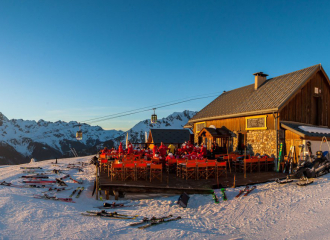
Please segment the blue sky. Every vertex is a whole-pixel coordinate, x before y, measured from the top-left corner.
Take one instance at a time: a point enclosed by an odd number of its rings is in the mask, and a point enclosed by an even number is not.
[[[28,120],[67,121],[82,121],[152,105],[205,94],[226,91],[253,83],[254,79],[253,73],[263,71],[273,77],[321,63],[326,72],[330,74],[330,4],[326,1],[171,1],[144,0],[118,1],[19,1],[1,0],[0,8],[0,111],[9,118],[20,118]],[[128,129],[141,120],[150,118],[152,111],[101,122],[95,124],[107,129]],[[155,110],[159,118],[165,117],[175,111],[191,110],[198,111],[215,98],[209,98]]]

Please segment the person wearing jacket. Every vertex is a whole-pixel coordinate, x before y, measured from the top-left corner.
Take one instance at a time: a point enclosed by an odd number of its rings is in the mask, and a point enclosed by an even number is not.
[[[118,148],[118,153],[120,154],[124,154],[124,150],[123,149],[121,141]]]
[[[164,142],[161,142],[161,144],[158,150],[160,154],[164,159],[166,155],[166,153],[168,148],[162,143]]]
[[[127,153],[128,154],[133,154],[134,152],[133,146],[128,140]]]

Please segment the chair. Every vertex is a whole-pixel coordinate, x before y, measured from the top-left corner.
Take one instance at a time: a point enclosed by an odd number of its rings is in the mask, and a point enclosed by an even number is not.
[[[106,170],[108,166],[108,159],[106,159],[102,158],[101,160],[100,158],[100,164],[99,169],[100,167],[100,172],[106,172]]]
[[[216,173],[217,177],[218,177],[225,173],[227,178],[227,162],[216,162]]]
[[[206,165],[207,165],[206,174],[206,179],[210,178],[211,177],[215,177],[216,175],[216,166],[217,162],[215,161],[210,161],[212,162],[207,162]]]
[[[111,176],[111,181],[115,180],[119,179],[118,180],[122,181],[124,177],[124,173],[123,164],[113,164],[112,163],[111,168],[108,169],[108,178],[109,176],[109,171]]]
[[[163,170],[162,164],[151,164],[150,167],[150,181],[151,183],[152,179],[159,179],[162,183],[162,168]]]
[[[166,165],[166,170],[168,174],[171,172],[175,172],[176,168],[176,166],[177,160],[175,159],[168,159],[166,162],[165,167]]]
[[[263,157],[259,159],[259,164],[260,168],[259,166],[259,173],[260,171],[261,170],[266,171],[267,167],[266,161],[267,163],[267,157]]]
[[[272,158],[267,158],[266,156],[266,164],[265,162],[266,166],[266,171],[269,171],[269,167],[271,169],[274,169],[274,160],[276,159]]]
[[[249,172],[253,172],[255,170],[260,169],[259,166],[259,158],[249,158],[251,159],[246,159],[244,160],[246,164],[246,172],[251,171]],[[244,161],[242,167],[244,171]]]
[[[196,179],[197,177],[196,168],[197,166],[196,162],[192,163],[186,163],[186,164],[182,166],[182,178],[188,180],[189,178],[193,178]]]
[[[134,163],[125,163],[124,166],[124,181],[126,181],[128,179],[132,179],[134,182],[136,179],[136,167]]]
[[[184,164],[188,161],[184,159],[177,159],[177,170],[176,168],[177,177],[181,177],[181,176],[182,170],[181,172],[182,168],[182,164]]]
[[[197,163],[197,178],[198,180],[202,178],[208,179],[207,178],[207,164],[204,162],[199,162],[201,163]]]
[[[137,163],[136,166],[136,179],[142,179],[147,180],[148,176],[147,165],[146,163]]]

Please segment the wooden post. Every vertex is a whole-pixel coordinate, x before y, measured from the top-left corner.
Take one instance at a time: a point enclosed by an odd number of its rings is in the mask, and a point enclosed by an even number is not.
[[[119,192],[114,190],[113,191],[115,198],[115,200],[119,200]]]
[[[244,178],[246,178],[246,147],[245,149],[244,162]]]
[[[106,200],[109,200],[109,190],[107,188],[105,191]]]
[[[229,149],[227,146],[227,154],[228,158],[227,159],[230,171],[231,174],[231,165],[229,159]],[[228,144],[227,145],[228,147]]]
[[[236,174],[234,174],[234,179],[232,188],[235,188],[236,186]]]
[[[100,199],[99,198],[99,192],[98,194],[99,190],[98,192],[99,188],[99,182],[98,173],[98,169],[99,169],[97,165],[96,166],[96,200]]]

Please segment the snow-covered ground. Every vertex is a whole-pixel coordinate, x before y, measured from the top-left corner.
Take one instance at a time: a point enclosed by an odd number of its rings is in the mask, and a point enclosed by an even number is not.
[[[33,198],[33,194],[40,193],[46,189],[20,188],[0,186],[0,239],[121,239],[330,239],[330,233],[327,226],[330,221],[330,193],[329,174],[314,180],[314,184],[304,187],[299,187],[294,183],[283,185],[273,183],[261,184],[247,197],[234,198],[241,188],[233,189],[227,189],[228,201],[220,200],[220,204],[215,204],[211,195],[191,195],[187,208],[183,209],[175,204],[178,196],[156,198],[134,201],[134,204],[146,204],[139,206],[115,209],[119,213],[141,216],[134,220],[122,220],[83,216],[80,214],[87,210],[95,210],[94,206],[100,206],[104,202],[95,200],[91,195],[94,178],[94,166],[88,165],[82,173],[72,168],[68,173],[74,178],[84,180],[85,190],[79,198],[73,198],[77,203],[71,203]],[[40,166],[45,171],[56,168],[50,163],[55,161],[53,160],[13,166],[3,166],[0,170],[0,182],[4,181],[16,184],[21,184],[23,174],[20,166]],[[178,221],[166,223],[141,230],[128,224],[146,217],[170,215],[183,217]],[[91,157],[80,157],[82,158],[60,159],[58,163],[64,167],[67,163],[88,162]],[[71,194],[72,190],[57,193],[57,197],[67,197]],[[70,188],[75,188],[79,185],[68,179],[64,179]],[[63,175],[55,175],[51,178],[60,177]],[[216,194],[220,197],[220,193],[217,189]],[[118,202],[126,202],[129,200],[122,200]],[[107,202],[114,202],[113,198]]]

